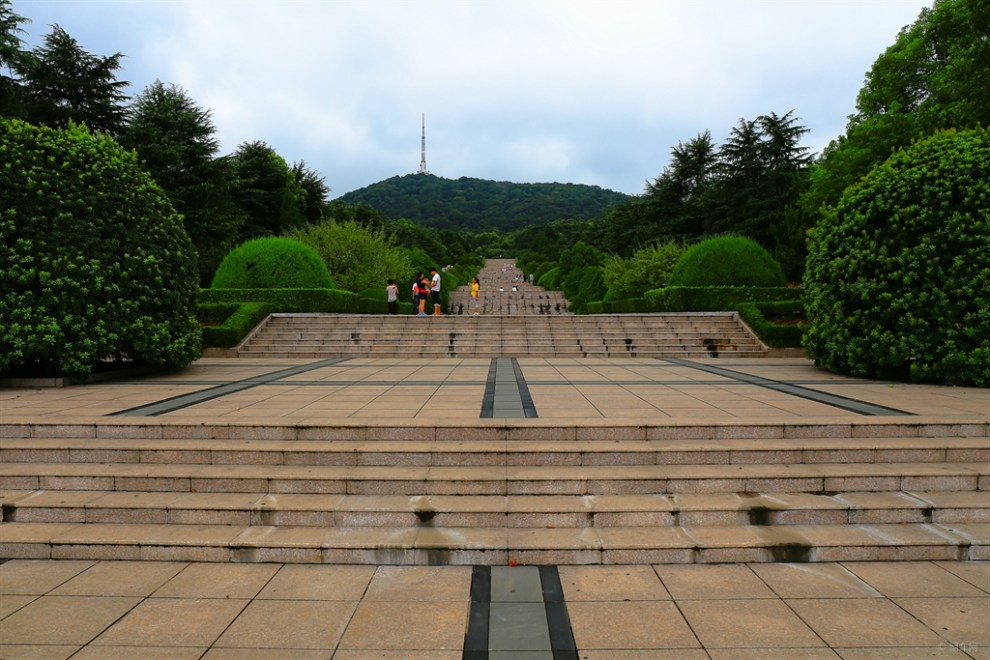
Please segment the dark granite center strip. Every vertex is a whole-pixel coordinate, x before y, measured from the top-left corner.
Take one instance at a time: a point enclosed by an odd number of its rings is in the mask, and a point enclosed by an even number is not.
[[[675,358],[663,358],[668,362],[736,380],[745,383],[777,391],[863,415],[872,416],[910,416],[912,413],[859,400],[815,390],[790,383],[783,382],[735,371],[712,365],[697,363],[690,360]]]
[[[525,567],[501,567],[475,566],[472,571],[470,611],[461,660],[488,660],[493,657],[553,658],[553,660],[579,660],[557,566]]]
[[[556,566],[540,566],[540,575],[554,660],[577,660],[578,656],[560,579],[558,570]]]
[[[492,358],[490,364],[489,372],[487,377],[485,393],[483,397],[480,418],[493,418],[495,394],[495,385],[497,369],[497,358]]]
[[[534,418],[538,417],[536,409],[526,381],[524,377],[520,366],[516,358],[511,358],[513,370],[521,401],[526,418]]]
[[[468,624],[462,656],[463,660],[488,660],[489,629],[491,598],[491,568],[487,566],[474,566],[472,571],[471,590],[471,600]]]
[[[492,358],[481,411],[481,418],[505,417],[510,418],[534,418],[538,415],[527,385],[516,358]]]
[[[317,369],[335,365],[352,359],[348,357],[338,357],[280,370],[259,376],[245,379],[194,392],[176,396],[114,413],[110,416],[156,416],[168,413],[234,393],[253,388],[262,385],[270,384],[283,378],[289,377]]]

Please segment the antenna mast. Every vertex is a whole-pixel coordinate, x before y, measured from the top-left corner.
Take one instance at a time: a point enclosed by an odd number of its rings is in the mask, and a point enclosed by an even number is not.
[[[429,174],[426,161],[425,118],[425,112],[422,116],[422,127],[421,150],[421,161],[417,174]]]

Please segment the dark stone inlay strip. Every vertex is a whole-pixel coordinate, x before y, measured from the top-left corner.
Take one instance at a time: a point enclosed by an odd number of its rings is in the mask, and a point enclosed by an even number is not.
[[[914,416],[908,412],[838,395],[823,392],[792,384],[743,373],[711,365],[703,364],[680,358],[663,358],[669,362],[679,365],[734,379],[742,382],[777,391],[863,415],[872,416]]]
[[[539,566],[538,570],[547,622],[553,660],[578,660],[578,655],[557,566]],[[489,637],[491,622],[492,576],[491,566],[473,566],[472,573],[469,617],[462,655],[462,660],[490,660]],[[505,655],[512,652],[502,651],[501,655]],[[519,604],[526,604],[523,600]]]
[[[168,413],[234,393],[271,383],[280,379],[347,361],[351,357],[338,357],[289,368],[198,391],[164,399],[150,404],[146,404],[114,413],[109,416],[156,416]]]
[[[484,385],[485,381],[473,380],[436,380],[432,381],[420,380],[415,381],[407,380],[396,381],[392,380],[352,380],[340,381],[332,380],[310,381],[283,381],[265,383],[272,386],[294,387],[299,386],[315,387],[330,386],[351,386],[368,385],[393,387],[412,386],[473,386]],[[227,381],[207,380],[173,380],[171,381],[128,381],[128,384],[151,385],[169,384],[174,385],[222,385]]]
[[[524,377],[520,366],[516,358],[511,358],[512,365],[515,378],[526,419],[527,418],[537,418],[538,416],[535,406],[526,381]]]
[[[471,600],[468,625],[465,637],[462,660],[488,660],[489,628],[491,597],[491,568],[487,566],[474,566],[472,571],[471,588]]]
[[[491,360],[481,412],[481,418],[505,417],[518,418],[536,418],[537,413],[521,370],[515,358],[498,357]]]
[[[495,393],[495,385],[497,369],[497,358],[491,358],[489,370],[486,382],[486,387],[482,403],[480,418],[492,418],[493,416]]]
[[[543,589],[543,594],[554,660],[578,660],[576,647],[557,566],[541,566],[539,570]]]

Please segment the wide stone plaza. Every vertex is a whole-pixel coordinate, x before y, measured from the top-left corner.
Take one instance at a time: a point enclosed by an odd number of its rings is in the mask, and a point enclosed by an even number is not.
[[[394,359],[350,359],[330,366],[314,359],[202,359],[183,372],[80,387],[0,389],[4,482],[0,577],[0,656],[64,658],[601,658],[990,658],[990,575],[988,525],[972,521],[986,511],[989,400],[987,390],[866,381],[826,374],[800,358],[728,358],[687,360],[519,358],[509,363],[509,389],[493,388],[501,359]],[[951,496],[977,499],[958,510],[937,499],[946,511],[978,511],[961,523],[933,514],[919,524],[800,525],[706,525],[740,507],[738,493],[705,493],[706,488],[673,487],[673,473],[663,475],[675,501],[680,515],[698,514],[694,524],[679,520],[688,542],[657,547],[621,536],[656,528],[630,517],[649,494],[578,494],[569,487],[603,447],[627,441],[628,456],[669,451],[721,452],[689,483],[704,483],[705,470],[754,468],[744,457],[772,446],[792,459],[795,452],[832,451],[827,463],[807,466],[813,471],[849,465],[858,449],[888,460],[923,489],[930,473],[911,477],[926,451],[957,452],[964,461],[950,480],[976,489]],[[316,484],[318,469],[417,470],[395,493],[358,492],[353,478],[340,493],[294,496],[326,499],[329,508],[372,537],[335,547],[327,523],[221,518],[222,511],[260,512],[252,480],[217,488],[215,505],[182,506],[198,493],[164,493],[164,484],[122,480],[151,478],[183,461],[194,462],[202,481],[232,479],[245,469]],[[348,455],[379,455],[378,466],[291,466],[290,450],[328,449],[336,436]],[[775,532],[820,539],[807,564],[773,560]],[[473,529],[452,501],[458,497],[477,514],[524,515],[498,531],[480,521]],[[441,458],[476,444],[489,449],[484,467],[445,467]],[[432,527],[412,517],[408,504],[421,486],[440,510]],[[438,488],[444,470],[469,470],[452,480],[499,486],[484,496],[478,484],[444,499]],[[427,547],[446,514],[464,540],[438,554]],[[522,485],[538,478],[515,473],[540,469],[565,486],[528,495]],[[145,501],[174,525],[145,523],[122,497]],[[414,523],[358,521],[360,508],[410,516]],[[513,444],[550,457],[539,466],[513,466]],[[867,541],[823,541],[818,528],[852,528]],[[605,521],[607,497],[628,517],[611,528]],[[599,515],[593,526],[574,527],[575,512]],[[370,472],[368,484],[400,480],[394,473]],[[850,497],[841,507],[882,514]],[[952,449],[931,449],[946,436],[958,436]],[[134,452],[129,464],[105,452]],[[442,556],[462,565],[428,566]],[[525,506],[539,496],[556,507]],[[287,517],[293,496],[283,495]]]

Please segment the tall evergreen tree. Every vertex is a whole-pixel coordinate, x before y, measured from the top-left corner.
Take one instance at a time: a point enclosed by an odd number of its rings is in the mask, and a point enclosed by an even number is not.
[[[177,211],[183,215],[186,228],[198,251],[201,282],[208,285],[220,260],[239,242],[244,215],[233,203],[231,182],[232,176],[228,161],[216,158],[219,146],[210,111],[200,108],[183,88],[155,81],[136,97],[130,109],[130,118],[119,138],[121,144],[136,151],[144,166],[169,196]]]
[[[720,180],[713,196],[717,201],[708,229],[712,232],[739,232],[752,238],[768,248],[774,245],[773,230],[775,226],[782,228],[787,208],[796,202],[803,190],[803,172],[808,164],[807,148],[800,145],[800,139],[809,130],[799,124],[791,111],[782,116],[772,113],[750,120],[741,119],[719,151]]]
[[[71,122],[86,124],[90,129],[116,136],[122,128],[126,118],[126,108],[124,104],[128,98],[123,91],[130,83],[115,79],[123,55],[119,53],[106,57],[100,57],[87,52],[59,26],[55,25],[45,37],[43,44],[32,51],[33,59],[23,72],[28,119],[34,123],[64,128]]]
[[[18,34],[24,33],[20,25],[28,20],[14,12],[10,0],[0,0],[0,117],[24,117],[22,81],[20,76],[30,63],[30,54],[22,49],[22,41]]]
[[[709,197],[711,186],[718,174],[718,162],[716,150],[710,134],[707,130],[692,139],[671,149],[671,162],[652,184],[648,184],[646,193],[653,203],[652,215],[657,223],[649,235],[640,237],[636,246],[641,246],[662,236],[683,238],[701,236],[711,223]]]
[[[227,159],[234,175],[233,200],[246,217],[243,232],[245,238],[267,235],[278,235],[289,229],[300,227],[306,224],[306,217],[301,209],[305,196],[291,169],[283,158],[277,154],[273,148],[263,141],[242,143],[235,152]]]
[[[314,170],[308,167],[303,160],[293,164],[291,169],[296,183],[305,195],[301,205],[301,210],[307,221],[311,224],[319,223],[324,218],[324,211],[330,189],[327,185],[324,177]]]

